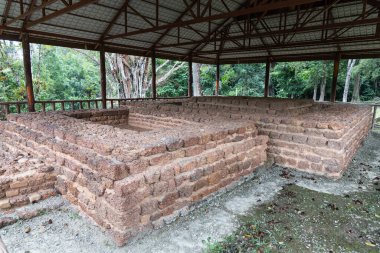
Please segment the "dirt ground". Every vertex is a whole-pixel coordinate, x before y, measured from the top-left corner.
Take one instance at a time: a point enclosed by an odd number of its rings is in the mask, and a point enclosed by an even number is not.
[[[261,168],[248,180],[230,191],[222,193],[203,203],[196,209],[185,216],[160,229],[149,232],[131,240],[128,245],[118,248],[106,234],[89,220],[78,213],[75,208],[58,197],[55,201],[61,203],[53,210],[44,212],[39,216],[29,220],[21,220],[14,224],[0,229],[0,235],[10,252],[137,252],[177,252],[202,252],[219,242],[225,242],[225,237],[232,234],[249,221],[253,220],[261,225],[270,235],[267,245],[270,251],[283,252],[380,252],[380,187],[379,183],[380,171],[380,135],[374,133],[369,135],[347,170],[340,180],[332,180],[275,166]],[[215,252],[237,252],[229,249]],[[46,201],[36,205],[51,205]]]

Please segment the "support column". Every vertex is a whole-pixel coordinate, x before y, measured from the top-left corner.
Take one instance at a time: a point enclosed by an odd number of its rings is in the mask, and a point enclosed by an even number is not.
[[[191,97],[193,96],[193,73],[192,64],[192,60],[191,57],[188,63],[188,71],[189,69],[188,76],[188,96]]]
[[[217,96],[219,95],[219,91],[220,75],[220,66],[219,59],[218,59],[216,67],[216,80],[215,95]]]
[[[153,49],[152,54],[152,94],[153,99],[155,99],[157,98],[157,94],[156,79],[156,58],[155,49]]]
[[[29,112],[35,112],[35,102],[33,88],[32,74],[31,67],[30,46],[29,39],[29,35],[27,34],[23,34],[22,39],[23,55],[24,71],[25,77],[26,93],[27,91],[28,108]]]
[[[331,96],[330,100],[331,102],[335,102],[336,100],[336,94],[337,82],[339,70],[340,58],[340,54],[338,53],[335,58],[334,61],[333,78],[332,83]]]
[[[107,103],[106,88],[107,84],[106,77],[106,72],[105,57],[105,53],[103,49],[100,52],[100,63],[101,81],[101,94],[102,104],[102,108],[105,109],[107,108]]]
[[[270,71],[270,63],[269,59],[267,59],[266,64],[265,82],[264,93],[264,97],[267,98],[269,94],[269,87]]]

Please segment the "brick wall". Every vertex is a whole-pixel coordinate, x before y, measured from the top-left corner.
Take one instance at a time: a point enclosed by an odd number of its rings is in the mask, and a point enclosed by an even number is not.
[[[72,203],[77,205],[111,235],[120,246],[139,231],[160,226],[199,201],[251,173],[266,161],[312,173],[338,178],[346,168],[369,130],[371,123],[371,107],[340,104],[318,103],[308,100],[202,97],[176,101],[136,102],[126,103],[126,107],[118,110],[101,110],[74,112],[34,113],[8,116],[8,122],[0,122],[0,208],[5,209],[30,203],[55,194],[56,189]]]
[[[161,126],[150,131],[140,133],[103,124],[112,120],[116,125],[115,119],[109,119],[110,115],[107,110],[99,113],[95,112],[84,112],[80,115],[61,113],[10,115],[9,121],[1,125],[4,134],[11,139],[18,138],[16,145],[25,145],[46,158],[55,169],[56,177],[55,188],[71,202],[79,207],[112,235],[116,242],[121,245],[130,237],[142,230],[162,225],[165,219],[176,216],[183,210],[213,193],[248,174],[267,160],[266,152],[268,137],[258,135],[258,131],[252,122],[241,121],[227,122],[223,120],[205,124],[171,117],[149,115],[133,112],[129,113],[128,123]],[[108,117],[98,121],[90,120],[98,117]],[[40,185],[46,183],[38,181]]]

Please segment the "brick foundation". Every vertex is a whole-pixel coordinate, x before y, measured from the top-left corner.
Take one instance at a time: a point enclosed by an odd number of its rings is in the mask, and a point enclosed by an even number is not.
[[[232,122],[218,121],[206,124],[182,119],[131,112],[127,109],[114,110],[15,115],[10,115],[7,122],[1,123],[2,133],[6,138],[6,142],[24,149],[31,149],[35,154],[46,158],[50,166],[55,167],[56,179],[55,188],[72,203],[78,206],[111,234],[120,246],[130,237],[142,230],[163,224],[164,219],[177,215],[180,211],[199,201],[251,172],[267,160],[266,152],[268,137],[259,135],[253,122],[239,121]],[[144,127],[145,131],[134,131],[134,127]],[[3,208],[10,207],[4,204]]]
[[[122,245],[132,236],[143,230],[162,225],[164,221],[177,215],[199,201],[251,173],[259,166],[268,161],[309,172],[338,178],[347,166],[371,126],[371,111],[369,107],[348,105],[314,103],[308,100],[263,99],[251,98],[201,97],[176,101],[127,103],[124,108],[116,110],[106,110],[9,115],[8,122],[0,122],[0,163],[2,167],[0,179],[0,208],[5,209],[26,204],[55,194],[56,190],[72,203],[79,206],[84,212],[110,233],[118,244]]]

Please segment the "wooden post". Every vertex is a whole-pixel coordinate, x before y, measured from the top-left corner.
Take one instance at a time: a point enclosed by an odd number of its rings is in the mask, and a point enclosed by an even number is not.
[[[105,53],[103,49],[100,52],[100,64],[101,82],[101,94],[102,104],[102,108],[105,109],[107,108],[106,101],[107,103],[106,88],[107,84],[106,75],[105,54]]]
[[[331,96],[330,100],[331,102],[335,102],[336,100],[336,94],[337,82],[339,70],[340,59],[340,55],[339,52],[334,60],[333,78],[332,83]]]
[[[188,96],[191,97],[193,96],[193,73],[192,64],[192,60],[191,57],[188,63],[189,70],[188,77]]]
[[[32,74],[31,67],[30,49],[29,36],[28,34],[23,34],[22,38],[23,56],[24,67],[25,81],[27,96],[28,104],[28,108],[29,112],[35,112],[35,102],[33,88]]]
[[[156,58],[155,49],[153,49],[152,52],[152,91],[153,99],[155,99],[157,98],[157,94],[156,79]]]
[[[269,88],[270,72],[270,63],[269,59],[267,59],[266,64],[265,81],[264,93],[264,97],[267,98],[269,94]]]
[[[218,96],[219,94],[219,90],[220,74],[220,66],[219,59],[217,60],[216,71],[216,80],[215,95]]]

